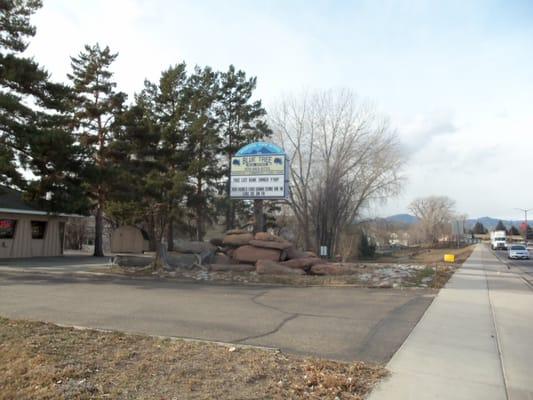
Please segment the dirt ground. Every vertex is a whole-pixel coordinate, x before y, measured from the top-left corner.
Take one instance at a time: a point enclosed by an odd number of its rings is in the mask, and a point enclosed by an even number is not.
[[[57,327],[51,324],[10,320],[0,317],[0,399],[223,399],[362,399],[387,372],[382,366],[362,363],[343,363],[288,355],[275,351],[178,340],[163,339],[144,336]]]
[[[395,262],[405,263],[405,262],[425,264],[428,265],[443,264],[443,258],[445,254],[455,254],[455,264],[461,265],[470,255],[474,249],[475,246],[468,246],[463,248],[451,248],[437,249],[419,248],[411,249],[413,248],[399,250],[391,255],[383,256],[378,256],[375,261],[380,263]]]

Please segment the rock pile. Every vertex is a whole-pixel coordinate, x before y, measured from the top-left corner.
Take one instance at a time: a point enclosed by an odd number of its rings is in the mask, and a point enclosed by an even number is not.
[[[211,243],[218,246],[219,251],[215,255],[213,264],[211,266],[212,271],[238,272],[252,270],[252,266],[256,273],[262,275],[343,275],[357,273],[352,267],[341,264],[331,264],[310,252],[303,252],[297,249],[291,242],[270,233],[260,232],[255,234],[242,230],[232,230],[227,232],[223,239],[213,239]],[[247,269],[244,265],[250,265]]]

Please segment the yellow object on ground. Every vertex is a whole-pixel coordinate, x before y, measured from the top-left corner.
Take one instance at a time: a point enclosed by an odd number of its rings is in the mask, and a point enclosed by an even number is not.
[[[444,260],[445,262],[454,263],[455,261],[455,255],[451,254],[445,254],[444,256]]]

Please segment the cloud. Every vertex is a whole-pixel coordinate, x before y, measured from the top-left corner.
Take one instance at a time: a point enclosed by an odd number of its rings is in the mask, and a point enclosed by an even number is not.
[[[399,118],[397,121],[397,129],[404,146],[411,155],[423,149],[427,146],[437,137],[451,135],[455,134],[459,129],[454,120],[452,112],[435,112],[428,114],[418,114],[410,118]]]

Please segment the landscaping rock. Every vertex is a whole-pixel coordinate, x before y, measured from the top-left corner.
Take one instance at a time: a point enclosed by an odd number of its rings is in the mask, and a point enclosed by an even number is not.
[[[235,246],[235,247],[244,245],[248,244],[252,239],[253,241],[253,235],[250,233],[240,233],[238,234],[230,234],[225,236],[223,240],[223,245]]]
[[[315,258],[307,257],[308,258],[303,258],[293,259],[286,261],[282,262],[281,264],[287,267],[299,269],[308,269],[312,267],[314,265],[321,264],[325,264],[328,262],[324,260],[319,258]]]
[[[280,257],[280,250],[272,249],[260,248],[248,245],[238,247],[238,248],[234,250],[232,255],[233,259],[240,262],[249,263],[255,263],[259,260],[264,260],[279,261]]]
[[[249,264],[211,264],[210,269],[211,272],[248,272],[255,271],[256,269],[255,265]]]
[[[179,239],[174,239],[174,251],[181,253],[191,254],[199,254],[203,253],[208,252],[214,253],[216,250],[216,246],[208,242],[198,241],[190,241]]]
[[[286,254],[286,258],[290,259],[288,260],[303,258],[308,258],[308,256],[303,252],[297,249],[293,246],[286,248],[285,250]]]
[[[155,257],[140,256],[128,255],[116,255],[113,259],[113,263],[122,267],[135,268],[142,268],[146,267],[152,263]]]
[[[279,263],[273,261],[267,260],[259,260],[256,264],[256,273],[264,275],[304,275],[305,273],[303,270],[291,268],[284,266]]]
[[[252,240],[248,243],[254,247],[267,248],[276,249],[280,250],[284,250],[292,246],[292,244],[288,242],[283,241],[259,240]]]
[[[193,254],[178,254],[168,253],[167,260],[169,267],[173,269],[178,268],[190,269],[202,263],[199,255]]]
[[[216,237],[209,240],[209,242],[213,245],[217,247],[222,247],[223,245],[223,238]]]
[[[233,264],[232,259],[227,255],[223,253],[216,253],[212,261],[213,264]]]
[[[288,242],[287,241],[275,235],[265,232],[259,232],[255,234],[254,238],[255,240],[266,241],[286,242]]]
[[[346,275],[353,274],[357,272],[354,268],[342,265],[343,264],[332,264],[328,263],[326,264],[321,264],[313,265],[310,270],[311,273],[317,275]]]
[[[251,233],[248,230],[244,229],[232,229],[225,232],[226,235],[242,234],[244,234]]]

